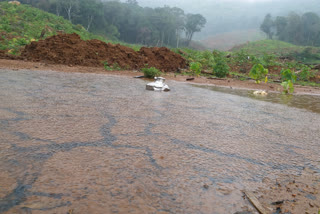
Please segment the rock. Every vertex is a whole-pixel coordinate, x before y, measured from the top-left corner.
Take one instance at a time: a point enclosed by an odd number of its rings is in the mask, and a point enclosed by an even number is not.
[[[148,83],[146,86],[146,90],[160,91],[164,91],[166,92],[170,91],[170,90],[169,86],[164,83],[165,82],[165,78],[161,77],[155,77],[155,81],[151,83]]]
[[[253,94],[256,95],[260,95],[265,96],[269,94],[267,92],[262,90],[257,90],[259,91],[254,91]]]

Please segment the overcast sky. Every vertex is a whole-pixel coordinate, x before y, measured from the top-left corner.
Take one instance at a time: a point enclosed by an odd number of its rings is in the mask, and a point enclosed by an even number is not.
[[[140,6],[161,6],[165,5],[174,6],[178,6],[182,7],[185,4],[195,3],[195,1],[193,0],[138,0]],[[228,1],[241,2],[259,2],[272,1],[276,1],[274,0],[202,0],[202,2],[208,2],[212,1],[219,2]]]

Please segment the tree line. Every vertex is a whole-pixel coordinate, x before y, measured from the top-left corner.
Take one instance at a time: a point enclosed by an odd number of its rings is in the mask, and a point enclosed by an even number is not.
[[[144,45],[157,46],[165,46],[178,47],[181,45],[188,45],[196,32],[200,32],[206,23],[206,19],[200,14],[187,14],[181,9],[177,7],[171,7],[167,6],[155,8],[143,7],[139,6],[137,0],[127,0],[125,3],[118,0],[111,1],[91,0],[20,0],[21,3],[28,4],[48,12],[56,14],[58,16],[62,16],[74,24],[80,24],[88,31],[97,34],[106,36],[110,39],[117,39],[129,43],[139,43]]]
[[[261,30],[266,33],[269,39],[273,39],[275,37],[276,39],[298,45],[311,46],[320,46],[320,18],[318,14],[312,12],[308,12],[301,15],[296,13],[292,12],[287,16],[278,16],[274,18],[269,14],[266,15],[263,22],[260,27]]]

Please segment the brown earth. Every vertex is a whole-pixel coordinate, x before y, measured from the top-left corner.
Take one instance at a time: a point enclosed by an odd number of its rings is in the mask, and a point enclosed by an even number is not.
[[[270,211],[270,213],[274,213],[309,214],[318,214],[320,211],[320,180],[319,174],[309,169],[305,169],[301,175],[287,175],[279,176],[276,180],[265,179],[263,182],[266,187],[262,187],[255,191],[255,194],[263,207]]]
[[[159,47],[148,48],[144,47],[139,51],[137,52],[130,48],[119,44],[115,45],[108,43],[108,44],[99,40],[89,40],[87,41],[81,40],[77,34],[59,34],[37,42],[33,42],[25,47],[18,59],[36,62],[42,62],[50,64],[62,64],[76,66],[103,67],[105,61],[110,66],[116,64],[122,68],[127,70],[144,68],[147,63],[149,67],[155,67],[164,72],[175,72],[187,67],[187,63],[185,59],[179,55],[164,47],[158,48]],[[8,57],[0,54],[0,57],[4,58],[8,58]]]

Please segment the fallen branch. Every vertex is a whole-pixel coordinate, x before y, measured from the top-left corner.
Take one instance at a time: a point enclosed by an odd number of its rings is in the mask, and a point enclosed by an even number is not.
[[[257,210],[260,214],[267,214],[268,212],[264,209],[262,205],[254,195],[253,193],[248,191],[244,191],[244,193],[247,197],[249,200]]]

